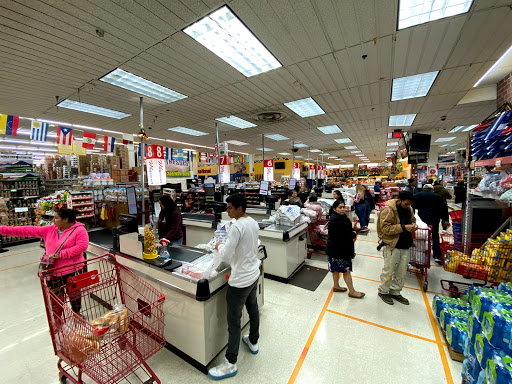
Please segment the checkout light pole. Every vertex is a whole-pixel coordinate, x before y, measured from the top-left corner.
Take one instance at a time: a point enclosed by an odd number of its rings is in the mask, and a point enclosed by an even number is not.
[[[218,167],[218,179],[221,189],[221,194],[222,192],[222,183],[221,168],[221,164],[219,147],[220,143],[219,140],[219,135],[218,124],[216,121],[215,125],[216,131],[216,151]]]
[[[145,171],[144,166],[145,150],[145,146],[144,142],[145,136],[144,134],[141,137],[141,141],[140,145],[142,145],[141,152],[141,172],[142,202],[142,227],[145,228]],[[144,133],[143,121],[143,97],[140,97],[140,132]]]

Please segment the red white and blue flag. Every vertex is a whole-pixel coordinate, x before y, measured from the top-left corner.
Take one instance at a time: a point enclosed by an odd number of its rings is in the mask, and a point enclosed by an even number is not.
[[[72,144],[72,128],[65,127],[61,126],[57,126],[57,144],[60,145],[67,145],[71,146]]]
[[[114,152],[115,142],[115,138],[113,137],[104,136],[104,151],[109,152]]]

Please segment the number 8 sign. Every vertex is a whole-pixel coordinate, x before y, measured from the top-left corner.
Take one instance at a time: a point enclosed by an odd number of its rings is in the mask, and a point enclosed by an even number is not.
[[[164,154],[163,146],[151,144],[152,145],[146,145],[146,154],[145,154],[147,159],[164,159],[165,155]]]

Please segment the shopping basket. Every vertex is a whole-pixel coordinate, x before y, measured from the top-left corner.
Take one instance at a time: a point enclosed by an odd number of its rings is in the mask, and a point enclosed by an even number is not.
[[[457,223],[462,222],[464,211],[462,210],[458,210],[454,211],[450,211],[449,214],[451,221],[455,223],[455,222]]]
[[[163,304],[166,297],[127,268],[117,262],[113,255],[107,254],[92,259],[43,272],[40,277],[45,305],[54,351],[58,358],[59,379],[61,383],[65,383],[67,379],[76,384],[84,383],[83,379],[85,375],[96,383],[111,384],[122,382],[162,383],[145,361],[165,345]],[[77,271],[74,275],[60,276],[73,270]],[[144,382],[141,376],[150,378]]]
[[[461,275],[465,278],[479,280],[475,285],[497,284],[501,282],[505,282],[512,281],[512,243],[504,243],[497,239],[495,234],[475,234],[471,235],[465,234],[441,234],[441,242],[440,246],[442,255],[443,268],[447,271]],[[463,283],[446,280],[441,280],[442,288],[454,294],[465,291],[473,283]]]
[[[427,293],[428,285],[428,269],[430,268],[431,250],[431,239],[432,227],[426,228],[418,228],[413,234],[413,244],[409,250],[409,264],[408,271],[416,274],[416,275],[424,275],[423,291]]]

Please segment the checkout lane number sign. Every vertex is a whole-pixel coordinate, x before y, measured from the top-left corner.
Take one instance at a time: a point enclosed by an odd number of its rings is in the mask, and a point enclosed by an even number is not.
[[[148,185],[162,185],[166,184],[165,156],[163,146],[151,144],[146,146],[146,164],[148,179]]]

